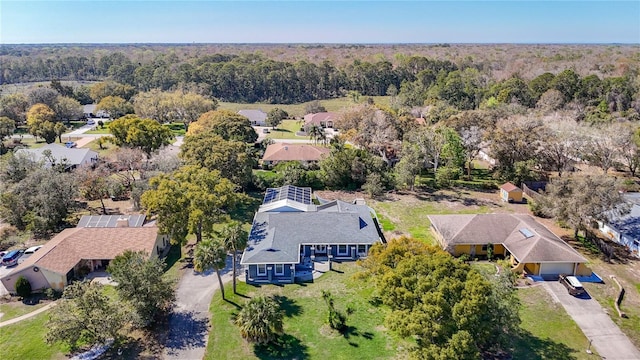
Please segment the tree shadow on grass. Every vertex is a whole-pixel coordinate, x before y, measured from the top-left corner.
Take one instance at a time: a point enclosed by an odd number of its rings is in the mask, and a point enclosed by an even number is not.
[[[290,317],[297,316],[302,314],[302,307],[295,303],[295,301],[285,296],[279,295],[274,295],[273,297],[275,301],[279,304],[280,309],[282,309],[286,317]]]
[[[361,337],[367,340],[373,340],[374,334],[370,332],[360,332],[356,327],[346,325],[340,332],[343,336],[348,342],[350,346],[355,347],[359,347],[359,344],[351,340],[353,338]]]
[[[302,343],[300,339],[288,334],[283,334],[274,343],[266,345],[258,345],[254,347],[254,352],[257,357],[262,360],[289,359],[304,360],[309,358],[308,347]]]
[[[525,360],[559,359],[572,360],[576,360],[575,350],[562,343],[551,340],[553,339],[540,338],[535,336],[529,332],[523,330],[514,338],[514,359]]]

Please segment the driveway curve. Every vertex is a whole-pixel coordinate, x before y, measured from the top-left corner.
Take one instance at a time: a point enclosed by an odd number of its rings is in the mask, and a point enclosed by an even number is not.
[[[626,336],[604,311],[600,304],[594,299],[589,296],[579,297],[571,296],[563,285],[558,282],[545,282],[543,287],[547,290],[554,300],[560,303],[571,317],[582,330],[602,359],[619,360],[636,360],[640,359],[640,353]]]

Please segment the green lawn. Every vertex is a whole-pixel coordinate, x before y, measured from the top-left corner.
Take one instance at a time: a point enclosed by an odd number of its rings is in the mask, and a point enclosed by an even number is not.
[[[433,214],[464,214],[487,213],[491,209],[485,205],[477,206],[463,206],[451,208],[430,200],[434,199],[428,194],[424,195],[416,194],[413,199],[409,198],[404,198],[398,201],[381,201],[371,200],[371,207],[376,210],[384,231],[392,231],[405,234],[409,234],[413,237],[431,243],[435,242],[430,230],[430,223],[426,215]],[[440,191],[434,196],[449,197],[454,204],[460,202],[464,204],[467,200],[464,197],[451,192]]]
[[[327,273],[313,283],[280,286],[268,285],[257,287],[241,283],[237,284],[240,295],[233,295],[229,285],[227,291],[228,301],[223,301],[217,291],[211,304],[212,323],[205,359],[397,359],[408,346],[406,342],[397,338],[383,326],[384,317],[387,311],[385,307],[376,307],[369,303],[373,287],[371,281],[355,280],[352,275],[360,269],[356,263],[335,264],[335,272]],[[234,316],[248,299],[257,295],[277,295],[285,312],[284,329],[285,335],[281,337],[282,345],[271,349],[257,348],[241,339],[238,328],[232,323]],[[330,329],[326,323],[327,307],[321,297],[321,290],[330,290],[334,295],[336,306],[344,311],[349,305],[356,310],[347,320],[348,330],[344,335]]]
[[[554,302],[543,287],[536,287],[516,290],[523,305],[520,310],[522,335],[515,340],[514,359],[536,360],[541,359],[591,359],[598,358],[597,355],[590,355],[585,352],[589,344],[588,340],[576,324],[565,311],[560,304]],[[590,349],[595,353],[594,348]]]
[[[44,338],[46,331],[45,323],[48,318],[48,313],[46,311],[34,317],[11,325],[0,328],[0,357],[5,360],[42,359],[66,359],[63,353],[67,350],[61,346],[56,345],[50,346],[45,343]]]
[[[13,302],[4,304],[0,304],[0,311],[3,315],[0,318],[0,322],[2,322],[18,317],[36,310],[46,305],[45,303],[40,303],[33,305],[27,305],[22,302]]]
[[[270,133],[266,134],[267,137],[274,139],[308,139],[308,136],[296,136],[296,132],[300,131],[301,125],[302,127],[302,122],[295,120],[285,120],[275,129],[269,128]]]
[[[245,104],[241,103],[219,102],[219,108],[230,110],[236,112],[243,109],[259,109],[267,112],[276,107],[285,110],[290,116],[299,117],[303,117],[306,103],[296,104],[267,104],[261,103]],[[337,112],[354,105],[355,103],[350,98],[345,97],[326,100],[320,100],[320,102],[328,111]],[[388,106],[389,104],[390,97],[384,96],[373,96],[374,102],[377,103]],[[361,101],[366,100],[367,96],[362,96]]]

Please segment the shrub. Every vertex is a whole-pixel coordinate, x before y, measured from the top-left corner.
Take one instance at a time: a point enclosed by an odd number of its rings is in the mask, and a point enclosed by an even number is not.
[[[52,288],[47,288],[44,292],[45,296],[50,300],[56,300],[60,298],[61,297],[61,293],[60,292],[55,290]]]
[[[15,284],[16,292],[20,297],[25,298],[29,297],[31,294],[32,290],[29,280],[22,276],[19,276]]]
[[[447,166],[438,168],[437,172],[435,176],[436,182],[439,187],[447,187],[451,186],[452,181],[458,179],[462,174],[461,169]]]

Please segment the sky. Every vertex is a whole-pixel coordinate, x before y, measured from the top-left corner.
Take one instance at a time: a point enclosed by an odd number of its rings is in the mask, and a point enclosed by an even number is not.
[[[37,43],[623,43],[640,44],[640,1],[520,1],[453,1],[243,1],[183,1],[179,0],[151,1],[132,0],[126,1],[60,1],[0,0],[0,44]]]

